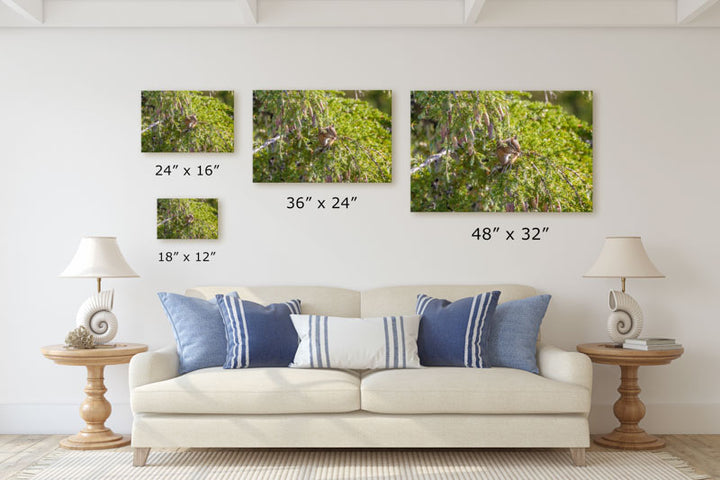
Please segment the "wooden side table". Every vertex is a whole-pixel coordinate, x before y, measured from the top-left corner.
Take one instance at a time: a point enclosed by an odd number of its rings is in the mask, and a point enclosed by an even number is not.
[[[601,343],[579,344],[576,350],[589,356],[594,363],[613,365],[619,365],[621,370],[621,383],[618,391],[621,396],[614,405],[613,411],[620,424],[614,431],[595,439],[596,444],[608,447],[635,450],[646,450],[662,448],[665,444],[664,440],[660,439],[645,432],[639,425],[640,420],[645,416],[646,410],[645,406],[639,398],[640,389],[638,385],[638,367],[667,364],[681,356],[685,352],[683,348],[668,350],[658,350],[646,351],[626,349],[614,344]]]
[[[111,404],[107,400],[104,395],[107,390],[104,384],[103,370],[106,365],[127,364],[134,355],[148,350],[148,345],[130,343],[126,344],[117,344],[113,347],[101,347],[93,349],[69,349],[62,345],[54,345],[43,347],[41,351],[43,355],[61,365],[87,366],[87,384],[84,390],[87,396],[80,406],[80,415],[87,425],[77,434],[62,440],[59,445],[66,448],[77,450],[93,450],[120,447],[130,444],[130,438],[115,433],[104,425],[112,410]]]

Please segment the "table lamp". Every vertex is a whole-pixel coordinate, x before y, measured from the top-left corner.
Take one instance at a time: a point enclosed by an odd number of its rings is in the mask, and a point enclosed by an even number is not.
[[[606,238],[602,249],[598,258],[594,264],[582,277],[621,278],[621,291],[611,290],[609,294],[609,306],[611,313],[608,319],[608,332],[611,339],[617,343],[623,343],[626,338],[637,338],[640,334],[643,324],[643,314],[637,301],[625,292],[626,278],[664,278],[649,258],[644,248],[640,237],[620,236],[612,236]]]
[[[101,291],[101,278],[117,278],[140,277],[128,264],[120,251],[116,237],[108,237],[90,236],[82,238],[74,257],[66,268],[60,275],[61,277],[92,278],[97,278],[97,293],[86,300],[81,306],[77,313],[76,322],[77,326],[84,326],[94,335],[96,344],[104,344],[110,342],[115,336],[117,332],[117,318],[112,312],[114,290]]]

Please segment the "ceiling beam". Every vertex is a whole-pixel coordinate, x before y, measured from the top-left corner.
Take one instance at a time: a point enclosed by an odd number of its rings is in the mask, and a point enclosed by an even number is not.
[[[220,27],[251,26],[255,25],[255,16],[251,14],[250,1],[256,5],[256,0],[45,0],[45,26],[72,27]]]
[[[44,20],[44,0],[1,0],[4,3],[24,18],[36,24],[42,24]]]
[[[257,7],[257,0],[238,0],[241,8],[248,23],[257,24],[258,20]]]
[[[495,0],[487,1],[476,24],[480,26],[503,27],[651,27],[676,25],[676,0],[516,0]]]
[[[465,11],[464,20],[464,24],[475,24],[479,17],[486,0],[464,0],[464,13]]]
[[[43,0],[0,0],[0,27],[258,27],[430,27],[453,26],[470,28],[499,27],[667,27],[689,22],[690,27],[720,27],[720,0]],[[3,3],[13,7],[4,8]]]
[[[260,7],[263,26],[324,27],[349,27],[364,26],[381,27],[404,26],[448,26],[461,24],[464,17],[463,0],[295,0],[260,0]]]
[[[719,0],[677,0],[677,24],[688,24],[705,12]]]

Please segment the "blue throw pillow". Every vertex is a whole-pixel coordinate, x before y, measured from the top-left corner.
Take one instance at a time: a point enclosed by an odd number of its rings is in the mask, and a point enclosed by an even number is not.
[[[179,375],[198,369],[224,365],[226,348],[225,330],[222,317],[215,299],[210,301],[202,299],[176,294],[160,292],[158,296],[171,323],[176,341],[179,360]]]
[[[423,294],[418,295],[416,311],[421,317],[418,336],[418,351],[421,364],[425,366],[452,366],[482,368],[490,366],[486,352],[488,321],[492,318],[500,295],[500,291],[492,291],[452,302],[433,298]]]
[[[536,346],[540,326],[549,304],[551,295],[540,295],[523,299],[506,302],[498,305],[490,324],[487,350],[491,366],[515,368],[535,373],[539,373],[536,360]]]
[[[287,367],[292,362],[298,346],[298,336],[291,320],[290,314],[300,314],[300,300],[295,299],[285,303],[279,303],[265,306],[229,295],[216,295],[224,325],[227,342],[227,347],[223,365],[225,369],[261,367]]]

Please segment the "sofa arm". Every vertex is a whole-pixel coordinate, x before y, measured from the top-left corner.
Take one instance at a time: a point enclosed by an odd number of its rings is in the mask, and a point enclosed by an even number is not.
[[[537,361],[540,375],[553,380],[580,385],[592,392],[592,362],[587,356],[578,352],[572,352],[566,351],[554,346],[545,344],[539,344],[537,350]]]
[[[165,380],[178,376],[179,360],[175,344],[162,349],[150,352],[146,352],[136,355],[131,359],[129,367],[129,383],[131,393],[136,387]]]

